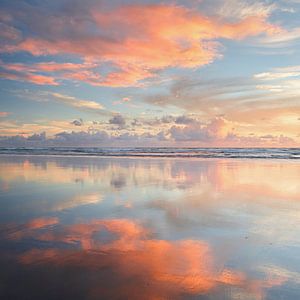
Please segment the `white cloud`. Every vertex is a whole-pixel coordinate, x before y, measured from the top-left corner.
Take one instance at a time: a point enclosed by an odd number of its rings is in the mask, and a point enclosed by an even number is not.
[[[296,77],[300,75],[300,72],[266,72],[264,73],[255,74],[254,77],[255,78],[265,80],[271,80],[282,79],[290,77]]]
[[[293,28],[279,32],[277,34],[256,38],[255,39],[258,45],[268,47],[276,47],[274,48],[282,47],[286,47],[291,45],[295,42],[299,41],[300,39],[300,28],[296,27],[298,28]]]
[[[218,15],[228,18],[243,19],[253,16],[262,16],[266,17],[270,15],[274,10],[278,8],[277,4],[264,1],[251,1],[231,0],[223,1],[222,0],[222,4],[218,10]]]
[[[196,121],[189,123],[183,127],[177,126],[172,126],[169,131],[172,138],[176,141],[194,141],[211,142],[224,139],[229,135],[233,135],[233,124],[225,119],[221,117],[216,117],[206,124]]]
[[[256,89],[266,90],[272,92],[284,93],[285,96],[294,96],[300,94],[300,65],[292,66],[277,68],[275,68],[268,72],[259,73],[254,75],[254,78],[263,83],[261,84],[257,84]],[[265,84],[266,82],[270,82],[270,84]]]
[[[102,110],[105,108],[100,103],[93,101],[89,100],[85,100],[81,99],[75,97],[62,94],[58,93],[52,93],[48,92],[48,95],[52,96],[54,99],[58,101],[66,104],[72,106],[79,108],[83,108],[95,110]]]

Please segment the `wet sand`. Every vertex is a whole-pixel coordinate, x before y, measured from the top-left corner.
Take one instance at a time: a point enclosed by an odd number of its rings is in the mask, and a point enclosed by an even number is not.
[[[0,156],[0,223],[0,299],[217,299],[300,299],[300,162],[296,160],[256,159],[149,158],[17,156]]]

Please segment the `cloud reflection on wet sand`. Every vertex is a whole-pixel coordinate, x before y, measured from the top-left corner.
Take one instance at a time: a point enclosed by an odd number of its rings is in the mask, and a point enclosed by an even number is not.
[[[106,287],[106,280],[91,284],[87,292],[91,298],[103,295],[115,298],[146,299],[160,299],[179,298],[184,295],[197,295],[206,294],[214,290],[219,286],[230,287],[233,293],[246,294],[252,295],[253,299],[260,299],[265,288],[281,284],[285,281],[284,277],[278,276],[272,279],[262,280],[249,279],[245,273],[225,267],[225,263],[216,265],[213,250],[207,242],[196,240],[187,240],[171,241],[154,239],[149,230],[134,221],[125,219],[95,220],[88,223],[56,227],[52,232],[39,232],[40,226],[34,226],[42,223],[41,219],[29,221],[18,234],[10,235],[10,239],[18,240],[28,238],[43,241],[52,242],[52,247],[44,249],[31,249],[19,255],[18,259],[23,265],[55,266],[61,268],[75,267],[94,272],[98,272],[104,269],[109,269],[111,273],[109,280],[118,282],[118,288],[114,290]],[[110,241],[97,239],[97,233],[107,231],[110,236]],[[64,243],[73,245],[72,249],[61,249],[55,247],[55,243]],[[54,220],[44,218],[44,227],[54,224]]]
[[[1,159],[0,177],[1,189],[0,213],[4,220],[0,226],[1,245],[0,274],[4,281],[0,293],[8,299],[42,299],[194,299],[277,299],[280,294],[285,299],[292,299],[300,293],[296,286],[300,281],[300,262],[295,254],[299,248],[299,237],[300,224],[298,214],[300,208],[298,183],[300,166],[298,162],[267,160],[133,159],[116,158],[112,159],[51,157],[11,157]]]

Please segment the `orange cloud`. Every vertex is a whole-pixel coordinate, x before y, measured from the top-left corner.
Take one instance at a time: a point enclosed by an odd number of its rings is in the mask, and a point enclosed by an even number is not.
[[[56,30],[58,24],[66,29],[70,27],[69,17],[55,17],[45,20],[53,30],[47,33],[37,35],[37,37],[26,37],[20,42],[13,45],[9,44],[3,47],[3,52],[27,51],[36,56],[44,55],[73,54],[99,65],[105,62],[111,63],[115,69],[102,76],[97,71],[91,72],[84,67],[82,75],[77,73],[77,68],[73,69],[72,65],[64,64],[60,66],[40,64],[38,71],[51,72],[65,70],[64,78],[79,80],[93,85],[114,86],[128,86],[141,84],[140,81],[155,76],[157,71],[170,67],[194,68],[209,64],[219,56],[217,40],[221,38],[238,40],[262,34],[273,35],[282,31],[279,27],[268,23],[265,16],[248,17],[241,21],[233,23],[229,23],[215,18],[203,16],[200,12],[193,11],[181,6],[163,4],[165,5],[131,5],[123,6],[107,11],[94,7],[90,9],[89,20],[95,27],[96,33],[90,31],[89,26],[80,23],[75,27],[70,28],[75,35],[64,36]]]
[[[58,84],[53,77],[36,74],[29,73],[11,73],[4,71],[5,72],[0,72],[0,78],[8,79],[10,80],[25,81],[39,85],[58,85]]]
[[[55,78],[60,78],[63,79],[68,77],[72,78],[71,74],[81,74],[77,72],[90,69],[95,67],[97,65],[86,63],[87,64],[64,63],[48,62],[42,63],[38,63],[29,65],[21,63],[13,63],[5,64],[1,61],[0,67],[5,70],[0,73],[0,76],[7,79],[31,82],[40,85],[57,85],[59,84],[55,81]],[[52,75],[40,75],[41,71],[43,74],[48,73],[55,73],[55,77],[50,76]],[[92,77],[90,72],[84,81],[88,81],[88,78]],[[59,74],[64,74],[64,76],[60,76]]]
[[[5,64],[5,66],[2,62],[1,66],[8,70],[12,71],[21,72],[29,72],[33,73],[38,72],[49,72],[70,71],[79,71],[83,69],[87,69],[96,67],[97,65],[96,64],[86,63],[82,64],[78,63],[66,63],[46,62],[42,62],[44,63],[39,63],[28,65],[21,63],[13,63]]]

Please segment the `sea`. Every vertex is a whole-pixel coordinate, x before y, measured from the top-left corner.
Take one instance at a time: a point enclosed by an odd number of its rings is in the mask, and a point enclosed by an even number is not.
[[[83,156],[89,156],[112,157],[116,156],[131,157],[178,157],[211,158],[232,158],[261,159],[300,159],[300,148],[168,148],[146,147],[110,148],[92,147],[57,147],[35,148],[0,148],[0,154],[23,155],[42,155]]]

